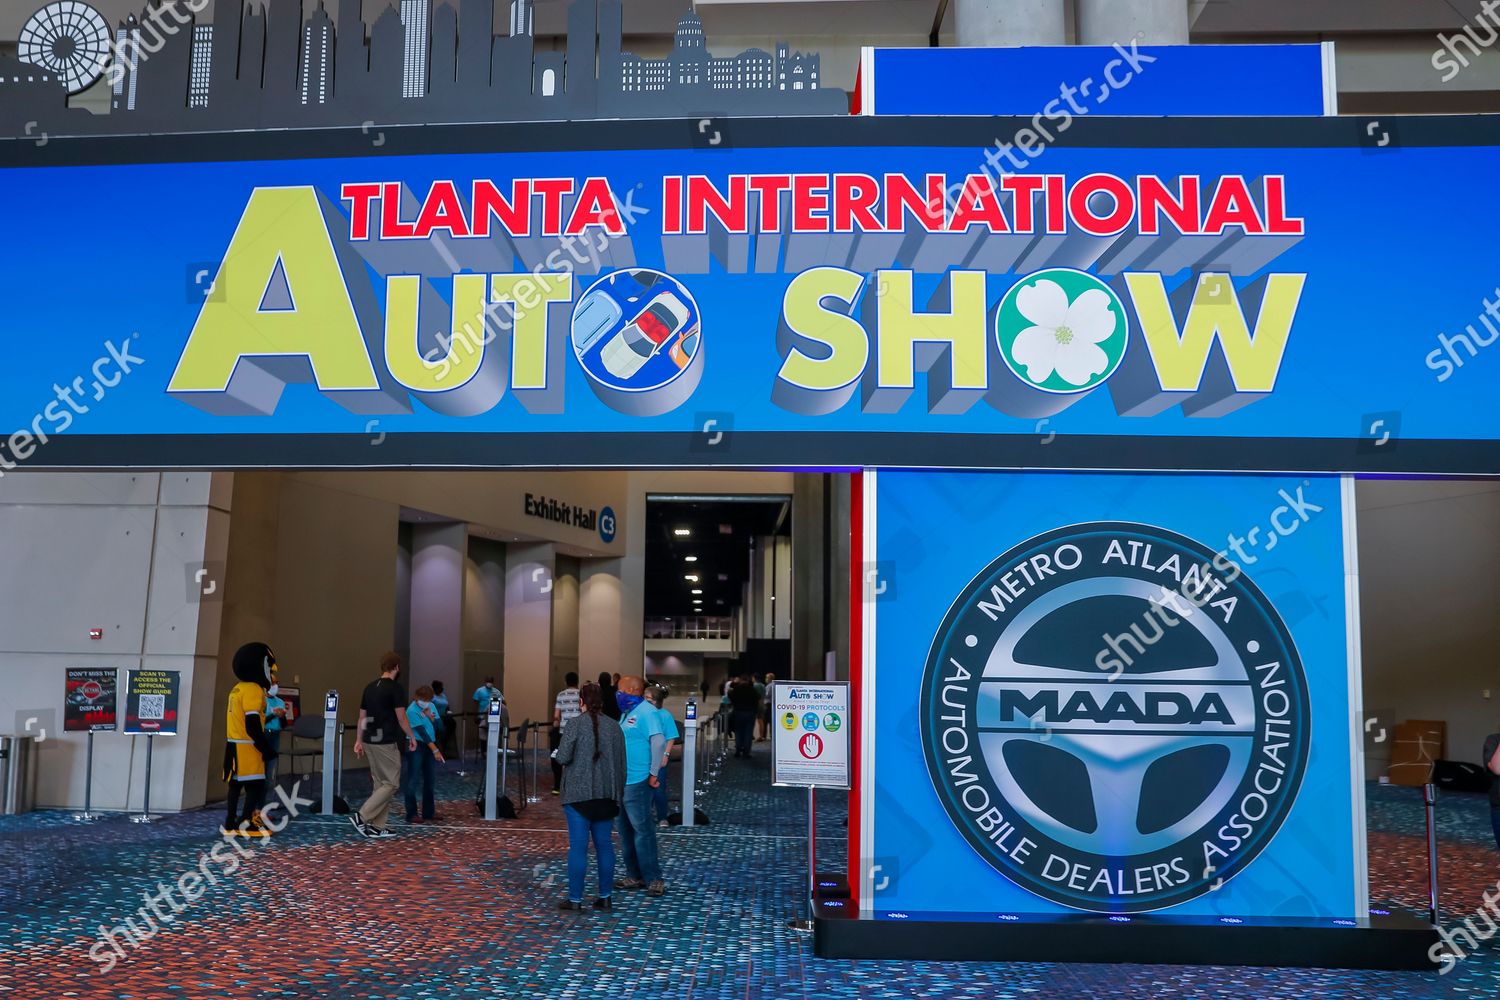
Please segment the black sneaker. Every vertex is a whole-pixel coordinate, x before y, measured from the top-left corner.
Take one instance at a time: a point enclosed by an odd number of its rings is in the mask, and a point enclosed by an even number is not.
[[[602,897],[596,899],[592,905],[592,908],[599,911],[612,912],[612,899],[609,897]]]
[[[372,830],[357,812],[353,812],[349,816],[350,821],[358,833],[367,838],[372,836]]]
[[[643,880],[635,878],[615,879],[613,886],[615,890],[637,890],[644,889],[646,885]]]
[[[583,910],[581,902],[564,899],[557,904],[557,908],[561,911],[574,912]]]

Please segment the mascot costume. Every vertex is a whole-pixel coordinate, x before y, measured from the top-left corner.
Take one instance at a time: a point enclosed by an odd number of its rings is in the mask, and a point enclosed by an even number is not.
[[[266,763],[276,757],[264,730],[267,707],[266,691],[274,681],[276,661],[269,647],[263,643],[249,643],[239,649],[233,657],[233,671],[238,681],[229,694],[223,779],[228,783],[227,816],[221,832],[225,835],[256,837],[269,836],[270,831],[261,820],[260,813],[266,797]],[[239,804],[243,792],[244,811],[239,813]]]

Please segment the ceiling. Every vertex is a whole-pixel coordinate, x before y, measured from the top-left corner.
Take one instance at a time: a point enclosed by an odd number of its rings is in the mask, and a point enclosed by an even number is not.
[[[752,538],[777,534],[790,536],[790,498],[783,496],[747,497],[694,496],[684,497],[649,496],[646,513],[645,616],[655,617],[731,614],[739,604],[748,575]],[[700,577],[696,582],[685,579],[688,574]],[[691,593],[695,588],[704,591],[700,596]],[[692,604],[695,597],[703,600],[701,605]]]

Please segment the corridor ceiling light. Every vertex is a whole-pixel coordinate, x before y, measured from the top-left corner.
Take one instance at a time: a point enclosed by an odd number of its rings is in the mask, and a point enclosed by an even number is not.
[[[688,536],[692,533],[689,528],[676,528],[674,531],[674,535],[679,536]]]
[[[695,583],[699,582],[699,576],[695,574],[686,574],[684,577],[685,580]]]
[[[704,591],[701,589],[692,589],[691,593],[694,595],[701,595]]]
[[[684,557],[684,562],[696,562],[699,558],[695,555],[689,555]]]

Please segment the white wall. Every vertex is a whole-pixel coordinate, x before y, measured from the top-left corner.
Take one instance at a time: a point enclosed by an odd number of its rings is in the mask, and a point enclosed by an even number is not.
[[[1357,488],[1365,711],[1394,716],[1376,727],[1409,719],[1446,720],[1449,758],[1478,762],[1485,735],[1500,730],[1500,575],[1500,482],[1430,482],[1362,480]],[[1390,755],[1388,743],[1367,745],[1370,777],[1383,774]]]
[[[180,735],[155,739],[152,809],[173,810],[202,804],[202,780],[210,753],[207,720],[211,717],[220,605],[215,599],[200,600],[194,581],[196,568],[208,566],[210,579],[221,572],[227,536],[229,476],[202,474],[79,474],[12,472],[0,477],[0,536],[6,539],[6,572],[0,572],[0,686],[6,693],[0,732],[24,731],[26,718],[51,719],[52,726],[38,752],[38,806],[77,807],[83,805],[86,734],[60,732],[67,667],[115,668],[120,671],[123,722],[125,669],[140,667],[181,671]],[[140,808],[143,799],[145,740],[115,732],[96,736],[93,805],[103,809]],[[89,639],[92,627],[104,630],[100,641]]]

